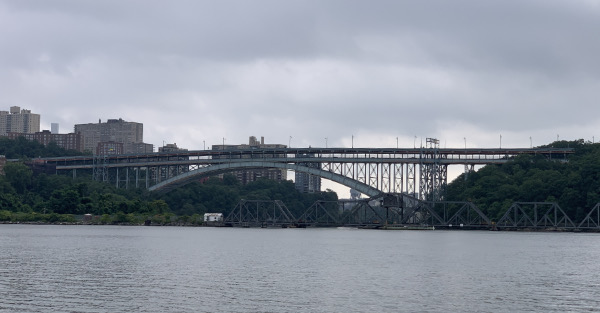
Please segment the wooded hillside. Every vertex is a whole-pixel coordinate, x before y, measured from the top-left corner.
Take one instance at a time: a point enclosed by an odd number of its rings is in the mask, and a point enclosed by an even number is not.
[[[489,217],[497,220],[513,202],[557,202],[566,213],[578,220],[584,217],[594,205],[600,201],[600,144],[585,143],[582,139],[577,141],[564,141],[556,142],[550,145],[558,148],[575,147],[575,154],[570,156],[567,162],[546,159],[542,156],[534,156],[522,155],[502,165],[488,165],[476,171],[461,175],[447,186],[447,199],[451,201],[471,201],[476,205]]]

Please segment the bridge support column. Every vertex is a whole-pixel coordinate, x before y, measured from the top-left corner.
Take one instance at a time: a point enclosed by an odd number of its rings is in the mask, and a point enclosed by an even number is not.
[[[407,164],[407,179],[406,184],[407,182],[407,189],[406,187],[407,194],[412,195],[410,196],[418,197],[416,186],[417,186],[416,181],[416,176],[417,178],[416,171],[416,164]]]
[[[393,192],[396,193],[403,193],[404,189],[403,168],[404,168],[403,164],[393,164],[393,175]]]
[[[441,155],[439,149],[439,140],[432,138],[427,138],[426,145],[427,143],[426,149],[422,154],[420,166],[420,178],[419,189],[420,193],[419,197],[421,200],[440,201],[444,198],[445,187],[447,183],[447,165],[441,165]]]

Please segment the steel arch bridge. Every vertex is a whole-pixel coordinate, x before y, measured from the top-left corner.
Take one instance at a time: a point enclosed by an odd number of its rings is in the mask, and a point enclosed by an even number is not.
[[[441,200],[447,181],[447,170],[450,165],[463,165],[466,171],[473,170],[475,165],[499,164],[521,154],[542,156],[549,159],[564,160],[575,150],[567,148],[533,148],[475,149],[439,148],[436,140],[428,138],[426,147],[419,148],[278,148],[209,150],[138,154],[45,158],[34,159],[34,164],[52,168],[57,172],[71,171],[74,178],[80,172],[91,172],[93,179],[113,184],[119,188],[142,187],[153,191],[168,190],[201,178],[243,169],[274,168],[303,172],[339,183],[372,197],[385,193],[398,193],[414,195],[424,200]]]

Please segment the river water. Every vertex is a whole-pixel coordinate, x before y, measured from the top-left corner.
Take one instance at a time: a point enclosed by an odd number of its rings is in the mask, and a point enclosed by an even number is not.
[[[0,225],[0,312],[556,312],[573,311],[600,312],[600,234],[463,231],[390,231],[347,229],[255,229],[155,227]]]

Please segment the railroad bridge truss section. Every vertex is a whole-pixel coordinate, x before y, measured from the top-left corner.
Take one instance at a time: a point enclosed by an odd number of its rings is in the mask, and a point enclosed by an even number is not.
[[[316,201],[297,218],[280,200],[241,200],[225,219],[225,225],[243,227],[341,227],[339,226],[366,228],[399,229],[405,228],[440,229],[476,229],[499,230],[585,230],[600,231],[600,203],[593,207],[583,220],[578,223],[574,222],[556,202],[515,202],[508,208],[497,222],[487,216],[474,203],[455,201],[425,201],[403,194],[386,194],[381,197],[351,200],[325,201]]]

